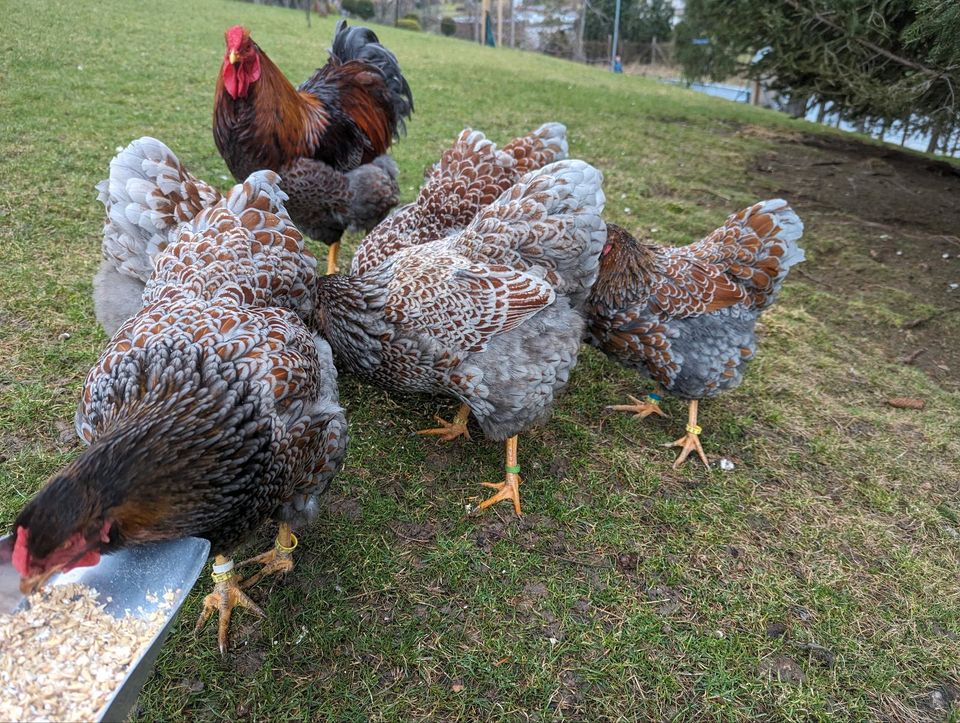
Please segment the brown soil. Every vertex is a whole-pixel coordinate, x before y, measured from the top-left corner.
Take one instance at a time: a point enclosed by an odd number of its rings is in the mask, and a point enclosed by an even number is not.
[[[857,329],[888,349],[890,360],[917,365],[947,388],[960,388],[960,286],[951,288],[951,284],[960,284],[960,167],[889,147],[878,146],[840,137],[798,135],[781,139],[776,149],[763,154],[752,163],[751,173],[768,175],[770,192],[787,198],[804,218],[812,259],[797,270],[800,277],[834,294],[848,290],[867,299],[874,296],[891,307],[889,292],[901,292],[934,309],[907,321],[891,333],[890,327],[865,324]]]

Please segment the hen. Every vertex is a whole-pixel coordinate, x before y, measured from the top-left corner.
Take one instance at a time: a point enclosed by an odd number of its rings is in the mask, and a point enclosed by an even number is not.
[[[45,485],[16,518],[14,562],[28,591],[57,571],[95,564],[101,555],[129,545],[190,535],[208,538],[215,554],[214,591],[206,598],[198,628],[216,608],[220,610],[219,645],[225,652],[231,611],[237,604],[261,613],[242,590],[268,572],[285,572],[293,566],[290,553],[297,543],[289,527],[313,516],[316,496],[324,491],[342,464],[346,442],[346,427],[329,346],[306,328],[300,317],[311,315],[316,262],[285,215],[275,173],[262,171],[234,188],[219,206],[201,212],[156,259],[155,270],[144,292],[142,309],[123,324],[86,379],[76,418],[77,433],[89,447]],[[254,560],[264,563],[263,570],[240,585],[226,555],[269,518],[281,522],[276,548]]]
[[[98,200],[104,204],[107,216],[103,228],[102,263],[93,281],[95,314],[105,331],[112,336],[122,324],[141,308],[144,288],[153,272],[154,258],[177,238],[181,225],[193,220],[202,210],[221,204],[223,196],[218,190],[190,174],[167,146],[155,138],[141,137],[121,150],[111,162],[108,179],[97,184]]]
[[[352,261],[351,273],[355,275],[371,270],[402,248],[430,242],[465,228],[481,210],[492,203],[526,173],[567,157],[566,127],[559,123],[551,122],[526,135],[512,140],[501,150],[480,131],[465,129],[427,174],[416,201],[406,205],[380,224],[360,242]]]
[[[215,143],[232,174],[239,180],[261,168],[279,172],[289,199],[287,210],[298,227],[309,236],[330,245],[327,273],[334,273],[341,234],[351,225],[366,230],[373,228],[399,200],[396,164],[386,153],[413,111],[413,96],[394,54],[380,44],[376,35],[365,27],[350,27],[342,20],[337,24],[328,62],[296,89],[240,25],[226,31],[226,52],[215,92],[213,127]]]
[[[725,224],[697,243],[681,247],[663,247],[639,242],[622,228],[609,224],[599,272],[587,305],[589,342],[619,362],[642,372],[667,391],[690,402],[686,435],[668,445],[682,448],[673,468],[679,467],[694,450],[708,466],[699,438],[702,430],[697,423],[698,402],[739,386],[746,366],[756,352],[755,323],[762,312],[774,302],[791,267],[805,259],[798,242],[804,229],[801,220],[785,201],[777,199],[759,203],[727,218]],[[653,413],[663,416],[658,403],[661,397],[655,390],[642,401],[631,396],[632,404],[611,407],[643,418]]]
[[[606,230],[600,216],[603,204],[600,173],[583,161],[562,161],[526,175],[484,209],[461,231],[426,243],[402,248],[376,267],[356,276],[330,275],[318,278],[314,327],[328,340],[341,367],[375,384],[396,391],[446,395],[459,399],[476,418],[487,438],[505,441],[506,463],[504,481],[489,485],[499,492],[480,504],[481,508],[508,498],[520,514],[517,434],[548,417],[557,393],[564,387],[577,358],[584,322],[581,310],[595,276]]]

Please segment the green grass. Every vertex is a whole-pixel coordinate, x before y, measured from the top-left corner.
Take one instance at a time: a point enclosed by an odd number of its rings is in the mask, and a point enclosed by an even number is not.
[[[945,297],[889,290],[893,273],[863,256],[875,232],[794,198],[808,228],[806,276],[795,274],[763,325],[761,351],[740,390],[700,407],[707,454],[734,459],[736,470],[670,469],[673,453],[657,446],[679,436],[685,408],[668,400],[669,422],[638,421],[606,412],[603,407],[646,388],[641,380],[588,349],[550,424],[521,438],[526,516],[518,522],[505,508],[467,519],[463,508],[502,466],[499,447],[479,440],[445,447],[413,435],[435,412],[451,415],[451,402],[389,396],[344,377],[340,390],[350,417],[352,441],[347,465],[329,496],[329,510],[302,536],[294,574],[253,591],[268,613],[262,624],[238,612],[230,660],[220,661],[212,628],[194,638],[191,627],[209,580],[197,586],[140,700],[139,719],[440,719],[925,720],[943,718],[960,692],[960,444],[960,396],[955,387],[894,361],[888,344],[904,321],[946,308]],[[166,141],[197,176],[228,185],[210,133],[212,95],[226,26],[242,21],[288,76],[299,80],[324,59],[335,19],[318,20],[307,30],[301,13],[231,2],[32,2],[6,3],[0,53],[0,517],[7,523],[47,476],[79,451],[70,424],[83,377],[107,340],[93,321],[90,281],[98,261],[102,213],[93,189],[118,146],[147,133]],[[413,33],[376,28],[400,59],[416,95],[417,111],[396,151],[405,199],[413,198],[423,171],[464,125],[478,127],[500,142],[551,119],[568,124],[572,152],[604,170],[609,218],[664,242],[684,242],[703,234],[736,208],[783,191],[753,160],[812,128],[776,114],[557,60]],[[859,264],[876,283],[816,284],[834,266]],[[924,397],[923,411],[894,410],[883,403],[888,396]],[[956,315],[941,317],[943,335],[960,334]],[[764,671],[783,660],[790,672],[782,682]],[[240,555],[270,544],[267,529]]]

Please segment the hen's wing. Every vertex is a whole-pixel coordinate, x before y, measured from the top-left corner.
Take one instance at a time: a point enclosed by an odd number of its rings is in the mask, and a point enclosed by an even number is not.
[[[655,259],[655,264],[641,281],[652,310],[666,318],[680,318],[712,312],[741,303],[752,309],[762,310],[773,302],[791,266],[804,260],[804,253],[797,243],[802,234],[803,226],[799,218],[784,200],[776,199],[761,202],[728,217],[725,223],[702,240],[683,247],[648,247]]]
[[[596,271],[597,259],[605,237],[605,228],[600,216],[603,201],[600,172],[580,160],[556,163],[524,177],[520,182],[482,212],[463,233],[414,248],[403,249],[387,262],[392,270],[387,318],[402,328],[415,329],[459,350],[480,351],[492,336],[509,331],[553,302],[558,292],[571,297],[582,293]]]
[[[524,172],[565,157],[567,150],[564,125],[557,123],[548,123],[527,135],[513,140],[502,151],[480,131],[465,129],[428,172],[416,201],[398,210],[395,214],[378,225],[360,244],[354,256],[351,269],[353,274],[361,274],[371,270],[402,248],[430,242],[465,228],[485,206],[489,205],[521,178]]]
[[[295,505],[295,497],[323,490],[342,464],[346,442],[346,421],[336,393],[336,378],[325,341],[314,337],[291,311],[273,308],[244,308],[227,299],[163,299],[145,308],[121,327],[88,375],[75,419],[78,435],[88,444],[114,425],[147,408],[152,414],[176,418],[174,407],[190,406],[190,428],[171,427],[167,434],[200,437],[226,434],[244,420],[235,416],[256,413],[254,424],[270,429],[271,471],[280,473],[276,479],[263,480],[264,492],[278,495],[273,504]],[[230,469],[220,468],[217,479],[230,476]]]
[[[492,336],[509,331],[554,301],[555,295],[549,284],[534,276],[505,266],[473,262],[459,254],[443,240],[421,248],[400,252],[390,263],[393,271],[385,313],[387,320],[406,332],[414,332],[430,336],[448,348],[461,351],[481,351]]]

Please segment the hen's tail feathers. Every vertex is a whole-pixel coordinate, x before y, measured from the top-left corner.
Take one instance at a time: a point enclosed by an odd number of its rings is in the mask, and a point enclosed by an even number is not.
[[[400,68],[399,62],[393,53],[380,43],[379,39],[373,31],[363,26],[348,27],[346,19],[341,19],[337,24],[330,54],[336,61],[343,63],[353,60],[359,60],[373,65],[383,74],[390,92],[390,100],[393,116],[392,127],[396,138],[405,132],[405,120],[409,118],[414,110],[414,102],[411,89]]]
[[[119,273],[147,281],[152,271],[152,258],[167,245],[169,235],[179,224],[191,220],[203,209],[218,202],[222,196],[215,188],[196,178],[182,166],[176,156],[165,144],[151,137],[144,137],[132,142],[111,161],[109,178],[97,184],[98,198],[106,207],[107,219],[104,226],[102,250],[105,258],[113,262]]]
[[[292,310],[305,319],[312,313],[312,289],[315,282],[316,259],[305,247],[302,236],[291,221],[283,204],[288,196],[279,188],[280,176],[272,171],[257,171],[231,189],[220,203],[199,213],[196,218],[180,227],[175,242],[157,257],[155,273],[147,285],[145,300],[179,296],[207,298],[211,295],[232,296],[244,306],[278,306]]]
[[[596,277],[600,253],[606,238],[606,228],[601,216],[605,200],[602,188],[602,174],[595,168],[581,160],[567,160],[554,163],[527,174],[489,206],[481,211],[457,241],[457,245],[470,256],[492,263],[502,263],[533,271],[538,268],[559,294],[568,296],[575,307],[582,306]]]
[[[563,124],[556,122],[551,122],[543,125],[533,132],[525,136],[515,139],[504,146],[503,151],[513,157],[516,162],[517,172],[521,174],[535,170],[548,164],[562,160],[567,157],[569,149],[566,137],[566,128]]]
[[[773,199],[758,203],[729,217],[723,226],[690,248],[697,249],[696,255],[726,265],[726,272],[738,280],[748,292],[751,306],[759,310],[765,309],[774,302],[791,267],[805,259],[804,250],[798,245],[804,229],[802,221],[784,199]]]

